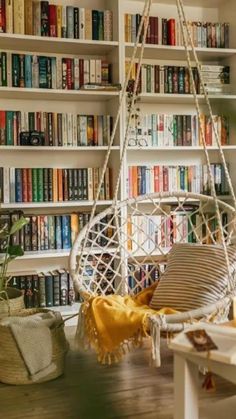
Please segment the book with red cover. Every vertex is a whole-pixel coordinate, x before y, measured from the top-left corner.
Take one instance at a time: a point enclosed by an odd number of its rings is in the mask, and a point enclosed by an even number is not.
[[[79,59],[79,85],[82,86],[84,85],[84,59]]]
[[[159,181],[160,183],[159,176],[159,166],[154,166],[154,190],[155,192],[159,192],[160,190],[160,186]]]
[[[169,19],[167,23],[167,28],[168,26],[167,33],[168,45],[176,46],[176,41],[175,24],[175,19]]]
[[[23,198],[23,202],[28,202],[28,183],[27,170],[28,169],[24,168],[22,170],[22,190]]]
[[[57,12],[56,5],[51,5],[50,3],[49,8],[49,33],[50,37],[57,37]]]
[[[159,18],[158,17],[154,17],[154,44],[158,44],[159,42],[158,36],[158,32]]]
[[[27,190],[28,198],[28,202],[32,202],[33,201],[32,190],[32,171],[30,168],[25,170],[27,170]]]
[[[159,93],[160,91],[160,70],[159,65],[155,65],[154,68],[154,84],[155,82],[154,91],[155,93]]]
[[[6,111],[0,111],[0,145],[6,145]]]
[[[150,22],[150,42],[151,44],[155,44],[155,17],[151,17],[149,18]]]
[[[0,33],[5,33],[6,31],[6,15],[5,4],[5,0],[0,0]]]
[[[73,63],[73,59],[69,58],[66,59],[67,71],[66,77],[67,79],[67,88],[68,90],[72,90],[73,88],[73,82],[72,71]]]

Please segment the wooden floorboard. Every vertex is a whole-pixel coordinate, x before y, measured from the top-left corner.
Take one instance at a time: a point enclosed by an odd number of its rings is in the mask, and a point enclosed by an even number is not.
[[[149,358],[148,345],[127,355],[122,363],[111,367],[98,365],[93,354],[80,354],[73,346],[74,328],[66,328],[71,345],[71,349],[67,357],[66,372],[64,376],[54,381],[38,385],[24,386],[8,386],[0,383],[0,419],[7,419],[134,419],[173,419],[173,360],[172,355],[164,342],[162,348],[162,367],[158,369],[151,368],[148,364]],[[210,404],[227,396],[233,396],[236,392],[236,386],[216,377],[217,390],[213,393],[200,392],[200,407],[204,408]]]

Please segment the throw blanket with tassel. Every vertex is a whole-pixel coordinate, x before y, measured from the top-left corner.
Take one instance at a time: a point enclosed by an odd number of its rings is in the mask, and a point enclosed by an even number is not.
[[[172,314],[177,312],[167,308],[157,311],[150,309],[149,304],[157,284],[157,282],[150,287],[142,291],[134,297],[128,296],[123,297],[118,295],[99,296],[91,297],[82,304],[78,321],[77,336],[77,341],[80,347],[86,348],[91,346],[96,352],[98,357],[98,361],[104,364],[109,364],[120,361],[122,357],[127,351],[129,341],[136,347],[140,347],[143,337],[148,335],[149,331],[149,326],[148,317],[157,314]]]

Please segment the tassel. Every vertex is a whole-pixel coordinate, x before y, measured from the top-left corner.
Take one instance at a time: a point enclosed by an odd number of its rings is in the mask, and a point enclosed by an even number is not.
[[[75,335],[77,349],[81,349],[86,350],[89,348],[89,344],[88,340],[86,336],[85,327],[85,317],[83,303],[80,308],[78,319],[76,334],[76,337]]]
[[[216,389],[216,384],[211,372],[209,372],[211,371],[207,372],[206,376],[202,385],[202,388],[205,389],[205,390],[210,392],[211,391],[215,391]]]
[[[152,344],[152,350],[151,365],[157,367],[157,368],[161,366],[160,346],[160,324],[157,322],[152,321],[151,317],[150,320],[150,332]]]

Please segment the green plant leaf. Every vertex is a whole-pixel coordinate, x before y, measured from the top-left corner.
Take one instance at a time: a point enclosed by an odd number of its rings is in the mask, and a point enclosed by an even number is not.
[[[10,230],[10,235],[12,235],[19,231],[20,230],[27,224],[28,224],[28,220],[27,220],[23,217],[20,218],[20,219],[15,222],[12,226]]]
[[[24,255],[24,252],[20,245],[13,245],[15,246],[10,245],[8,249],[8,253],[11,258],[11,259],[15,257],[19,257]]]

